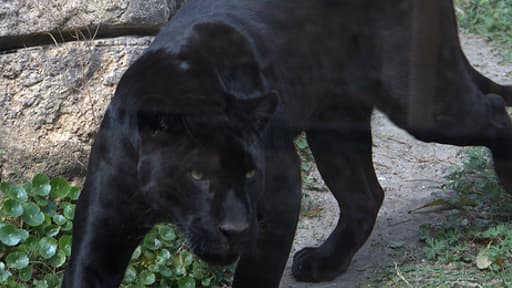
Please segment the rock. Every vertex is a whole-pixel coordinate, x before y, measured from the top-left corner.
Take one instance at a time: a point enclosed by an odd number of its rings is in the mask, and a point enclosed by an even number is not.
[[[63,42],[76,39],[89,40],[99,36],[103,38],[111,36],[128,35],[152,35],[156,33],[161,25],[166,23],[186,0],[99,0],[95,1],[83,0],[44,0],[40,1],[2,0],[0,6],[0,50],[12,49],[40,44],[48,44],[54,42]]]
[[[87,160],[94,133],[113,94],[117,83],[125,70],[143,51],[151,41],[152,37],[120,37],[120,38],[89,41],[71,42],[50,46],[22,49],[12,53],[0,55],[0,131],[0,178],[4,180],[21,177],[26,178],[42,172],[52,175],[81,176],[85,174]]]

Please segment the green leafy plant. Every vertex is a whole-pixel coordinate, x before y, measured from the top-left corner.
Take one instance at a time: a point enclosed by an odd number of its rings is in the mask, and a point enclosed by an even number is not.
[[[62,280],[63,272],[71,252],[71,235],[75,204],[80,192],[80,188],[71,186],[66,179],[59,177],[51,179],[43,174],[38,174],[31,181],[19,186],[8,183],[0,183],[1,198],[0,213],[0,287],[59,287]],[[172,287],[182,288],[205,287],[226,287],[230,284],[234,267],[210,267],[187,250],[183,239],[172,225],[161,225],[155,227],[146,236],[134,253],[121,287]]]
[[[207,287],[228,287],[231,281],[233,273],[233,267],[212,267],[200,260],[187,250],[182,238],[172,225],[158,225],[148,233],[143,241],[135,251],[132,256],[132,260],[126,272],[122,287],[143,287],[147,286],[158,287],[171,287],[184,288]]]
[[[488,39],[496,42],[502,46],[510,48],[512,44],[512,29],[510,29],[510,23],[512,23],[512,0],[457,0],[456,2],[459,25],[470,32],[482,35]]]
[[[59,286],[64,265],[71,252],[71,238],[72,222],[75,206],[74,202],[79,198],[79,188],[70,186],[68,182],[62,177],[51,179],[44,175],[38,174],[31,181],[19,186],[1,182],[0,187],[2,195],[0,214],[0,287],[55,287]]]

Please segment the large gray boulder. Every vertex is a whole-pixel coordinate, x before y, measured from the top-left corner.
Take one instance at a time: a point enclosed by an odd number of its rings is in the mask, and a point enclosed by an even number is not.
[[[91,144],[95,133],[122,74],[149,44],[152,38],[186,0],[0,0],[0,180],[13,180],[17,178],[31,178],[34,174],[43,172],[52,176],[63,175],[70,177],[82,177],[85,173]]]
[[[49,46],[23,49],[13,53],[0,55],[0,131],[0,179],[26,178],[42,172],[52,175],[63,175],[71,177],[84,176],[88,156],[94,133],[101,121],[105,110],[113,94],[117,83],[125,70],[143,51],[151,41],[151,37],[121,37],[121,38],[90,41],[72,42]]]
[[[17,48],[39,44],[47,44],[53,41],[66,41],[75,39],[88,40],[95,37],[103,37],[125,35],[141,35],[155,34],[160,26],[168,21],[185,0],[97,0],[93,1],[87,0],[1,0],[0,5],[0,50]]]

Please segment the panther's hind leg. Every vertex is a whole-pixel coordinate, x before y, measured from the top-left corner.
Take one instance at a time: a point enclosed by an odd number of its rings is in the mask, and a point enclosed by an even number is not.
[[[407,115],[404,111],[385,112],[396,124],[407,131],[421,141],[462,146],[485,146],[491,149],[495,170],[502,184],[507,192],[512,194],[512,122],[506,110],[505,102],[501,96],[493,94],[485,95],[478,91],[472,93],[457,95],[443,102],[436,99],[431,100],[438,105],[438,110],[442,110],[442,114],[430,116],[425,113],[419,112],[415,118],[420,119],[433,119],[429,121],[423,121],[419,127],[416,120],[412,125],[408,120],[395,115]]]
[[[492,125],[491,130],[495,130],[487,143],[476,143],[480,145],[487,145],[493,153],[494,163],[496,172],[508,192],[512,194],[512,142],[511,138],[512,130],[509,118],[503,106],[512,106],[512,85],[502,85],[498,84],[484,76],[471,65],[466,57],[464,57],[466,68],[470,76],[474,83],[482,93],[487,94],[491,97],[491,105],[494,116],[497,120],[491,120],[494,124],[502,122],[497,125]],[[495,96],[498,95],[503,98],[504,104]]]
[[[292,271],[295,278],[300,281],[317,282],[331,280],[345,271],[348,267],[356,251],[365,243],[373,228],[380,207],[384,197],[384,193],[377,180],[372,163],[371,151],[372,143],[370,125],[370,109],[364,120],[359,119],[355,122],[341,121],[339,126],[343,125],[347,129],[341,128],[317,129],[307,132],[307,138],[318,168],[327,185],[337,199],[340,209],[340,217],[335,229],[328,238],[319,248],[306,248],[295,254]]]

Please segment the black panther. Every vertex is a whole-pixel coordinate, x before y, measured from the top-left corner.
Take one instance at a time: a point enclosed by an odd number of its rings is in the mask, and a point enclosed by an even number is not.
[[[296,228],[301,196],[299,160],[293,144],[294,138],[303,130],[322,176],[338,202],[341,214],[337,227],[320,247],[303,249],[294,256],[293,275],[300,281],[316,282],[333,279],[347,269],[354,254],[368,238],[384,196],[372,166],[370,119],[373,109],[380,109],[395,123],[422,141],[462,145],[484,145],[492,150],[497,174],[507,191],[512,192],[512,125],[504,107],[512,102],[512,89],[492,82],[471,67],[460,48],[452,0],[389,0],[284,0],[280,1],[228,0],[189,0],[159,33],[146,51],[124,74],[103,120],[92,149],[86,181],[76,210],[71,259],[64,278],[63,287],[117,287],[121,281],[133,250],[154,223],[173,222],[186,234],[192,251],[209,263],[222,265],[238,261],[232,287],[277,288],[288,257]]]

